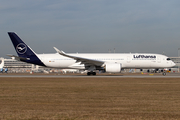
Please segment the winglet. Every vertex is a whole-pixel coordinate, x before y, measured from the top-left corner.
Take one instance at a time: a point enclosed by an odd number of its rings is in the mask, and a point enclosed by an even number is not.
[[[65,55],[65,52],[61,51],[55,47],[53,47],[57,52],[58,53],[62,55]]]

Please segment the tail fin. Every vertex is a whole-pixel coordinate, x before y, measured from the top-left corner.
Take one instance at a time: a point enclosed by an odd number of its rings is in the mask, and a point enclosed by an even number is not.
[[[20,59],[20,60],[25,62],[34,64],[38,65],[45,66],[42,62],[37,56],[35,52],[20,39],[16,33],[12,32],[8,32],[8,34],[11,40],[18,55]]]
[[[35,55],[35,53],[21,40],[16,34],[12,32],[8,32],[9,36],[10,37],[16,51],[19,57],[26,57],[31,55]]]

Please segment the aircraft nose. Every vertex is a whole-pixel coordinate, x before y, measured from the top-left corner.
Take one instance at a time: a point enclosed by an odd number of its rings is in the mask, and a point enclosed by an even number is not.
[[[172,61],[171,65],[172,63],[172,67],[173,66],[177,65]]]

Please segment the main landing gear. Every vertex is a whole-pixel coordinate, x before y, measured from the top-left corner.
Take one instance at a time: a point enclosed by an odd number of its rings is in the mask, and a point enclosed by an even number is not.
[[[88,77],[90,75],[96,75],[96,72],[90,71],[92,72],[87,72]]]

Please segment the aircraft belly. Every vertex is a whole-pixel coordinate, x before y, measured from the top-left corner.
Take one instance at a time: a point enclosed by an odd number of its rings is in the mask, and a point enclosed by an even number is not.
[[[139,61],[135,60],[137,61],[131,61],[131,63],[127,63],[124,65],[126,69],[127,68],[151,68],[151,65],[149,61]]]
[[[48,67],[58,67],[60,64],[56,61],[48,60],[50,61],[44,61],[45,65]]]
[[[51,59],[44,61],[45,65],[48,67],[62,68],[66,68],[72,64],[74,63],[70,61],[58,60],[49,60]]]

